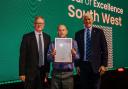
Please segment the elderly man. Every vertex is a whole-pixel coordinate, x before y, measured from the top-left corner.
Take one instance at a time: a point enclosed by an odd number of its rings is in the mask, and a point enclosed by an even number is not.
[[[72,43],[71,56],[72,54],[72,62],[68,63],[64,62],[55,62],[55,57],[56,53],[55,46],[54,42],[51,43],[49,47],[48,56],[48,58],[49,62],[53,62],[53,72],[52,76],[51,89],[73,89],[73,75],[74,61],[79,58],[77,47],[77,44],[75,40],[73,40]],[[58,26],[58,31],[57,29],[58,34],[58,38],[67,38],[68,31],[66,26],[62,24]]]
[[[78,63],[77,64],[78,67],[77,68],[78,72],[80,76],[80,84],[81,84],[80,88],[83,89],[99,89],[100,87],[100,75],[104,73],[106,70],[107,63],[108,57],[107,43],[105,37],[103,30],[93,27],[92,26],[93,22],[93,18],[91,14],[87,13],[84,16],[84,22],[83,20],[85,28],[77,32],[76,31],[75,38],[76,42],[77,40],[78,47],[80,54],[80,59]]]

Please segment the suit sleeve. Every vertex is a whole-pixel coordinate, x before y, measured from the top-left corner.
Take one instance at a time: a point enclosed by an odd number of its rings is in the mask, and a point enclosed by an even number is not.
[[[45,70],[46,68],[45,72],[49,72],[50,68],[50,64],[47,59],[47,55],[49,46],[51,42],[51,40],[50,36],[46,34],[47,39],[48,43],[46,49],[46,54],[45,55],[46,59]]]
[[[80,53],[79,48],[79,41],[78,32],[76,32],[75,35],[75,40],[78,47],[78,52],[79,56],[78,60],[75,61],[75,66],[77,66],[75,67],[80,66],[80,55],[79,51]]]
[[[101,30],[101,51],[102,57],[101,55],[102,59],[101,57],[102,61],[101,59],[101,65],[106,66],[107,66],[108,56],[108,52],[107,43],[103,30]]]
[[[26,65],[27,51],[27,40],[25,36],[25,34],[22,39],[21,46],[20,45],[20,50],[19,63],[19,77],[21,75],[25,75],[26,73],[25,74]]]

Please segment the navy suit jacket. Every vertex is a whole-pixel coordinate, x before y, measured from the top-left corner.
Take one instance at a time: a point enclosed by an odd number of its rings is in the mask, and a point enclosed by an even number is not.
[[[39,73],[38,69],[39,70],[38,66],[39,60],[39,56],[37,43],[35,34],[34,32],[30,32],[32,33],[25,34],[23,37],[20,48],[20,52],[19,63],[19,75],[26,75],[27,77],[30,76],[28,77],[33,77],[37,74],[35,73]],[[45,72],[49,71],[49,66],[47,60],[47,55],[48,47],[50,43],[50,36],[43,32],[44,44],[44,61],[45,63],[44,68],[46,69],[41,71],[47,71]]]
[[[107,44],[103,30],[96,28],[92,27],[91,38],[91,44],[92,42],[91,49],[91,55],[89,59],[89,63],[90,62],[93,69],[93,71],[97,73],[99,68],[101,65],[106,66],[107,66],[108,54]],[[77,42],[80,54],[80,59],[77,65],[79,66],[80,64],[84,59],[84,32],[85,34],[84,29],[83,29],[81,30],[77,32],[76,31],[75,38],[75,39]]]

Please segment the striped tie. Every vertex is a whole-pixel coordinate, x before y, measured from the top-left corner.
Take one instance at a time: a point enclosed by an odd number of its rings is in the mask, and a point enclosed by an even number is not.
[[[91,38],[90,31],[91,30],[87,29],[86,40],[86,60],[88,60],[91,53]]]

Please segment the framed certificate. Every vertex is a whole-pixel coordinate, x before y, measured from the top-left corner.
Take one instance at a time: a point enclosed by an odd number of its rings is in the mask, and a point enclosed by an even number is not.
[[[55,47],[56,53],[55,58],[55,62],[72,62],[72,56],[71,52],[72,46],[72,38],[55,38]]]

